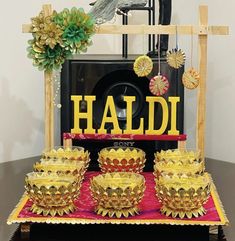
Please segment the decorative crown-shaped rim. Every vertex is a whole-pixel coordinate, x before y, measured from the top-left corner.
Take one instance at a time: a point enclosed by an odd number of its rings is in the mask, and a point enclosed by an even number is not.
[[[65,148],[61,147],[56,147],[53,149],[45,150],[42,155],[44,159],[45,158],[50,158],[48,159],[56,158],[60,158],[72,160],[85,160],[89,158],[89,152],[87,151],[82,147],[76,147],[68,148],[70,147]]]
[[[110,173],[102,174],[97,176],[92,179],[92,182],[94,185],[102,187],[104,189],[115,189],[119,188],[123,189],[123,190],[128,188],[133,189],[139,186],[142,186],[145,182],[145,180],[143,176],[139,174],[135,173],[125,172],[112,172],[114,173]]]
[[[50,189],[51,187],[58,188],[63,187],[67,188],[71,185],[75,184],[79,181],[78,180],[75,176],[68,174],[49,173],[41,172],[32,172],[27,174],[25,179],[26,185],[35,186],[40,189],[41,187],[45,187],[46,189]]]
[[[185,190],[193,189],[196,190],[201,189],[205,189],[209,184],[210,186],[211,181],[209,176],[208,173],[204,173],[203,175],[194,176],[190,177],[182,177],[176,176],[172,178],[169,178],[161,177],[157,180],[156,181],[156,185],[164,186],[164,187],[168,189],[168,190],[173,189],[177,191],[184,189]]]
[[[161,161],[171,163],[177,163],[180,165],[188,164],[196,162],[200,162],[202,161],[201,157],[201,153],[200,150],[196,150],[184,149],[183,150],[177,149],[172,149],[174,150],[170,150],[162,151],[155,153],[155,162],[159,162]]]
[[[106,147],[108,148],[103,148],[99,153],[99,158],[103,158],[116,159],[120,161],[123,159],[142,159],[140,160],[145,159],[145,152],[142,150],[138,148],[128,147],[129,148],[113,147]]]
[[[76,160],[58,159],[50,159],[48,160],[41,160],[40,162],[36,162],[34,165],[34,170],[38,171],[55,172],[61,172],[65,173],[69,172],[72,173],[76,171],[79,172],[81,172],[84,168],[85,163],[83,162],[77,162]]]
[[[204,161],[200,162],[189,163],[175,162],[176,163],[171,162],[167,162],[159,161],[161,162],[156,162],[154,166],[154,171],[165,172],[180,173],[184,173],[188,172],[193,173],[204,172],[205,168]]]

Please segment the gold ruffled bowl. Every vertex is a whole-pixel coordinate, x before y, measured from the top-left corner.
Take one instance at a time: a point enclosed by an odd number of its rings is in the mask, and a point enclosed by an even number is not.
[[[170,150],[158,152],[155,154],[155,158],[154,173],[155,177],[158,178],[162,176],[165,177],[192,177],[196,175],[201,175],[204,173],[205,169],[205,164],[203,159],[201,158],[200,151],[196,150],[185,150],[173,149],[175,150]]]
[[[64,159],[74,161],[80,161],[84,162],[85,171],[86,171],[89,165],[90,161],[90,153],[83,148],[83,147],[74,146],[72,147],[65,147],[67,148],[61,147],[57,147],[50,149],[44,150],[42,154],[42,159],[46,160],[57,159]]]
[[[167,176],[172,178],[175,177],[192,177],[197,175],[201,175],[203,174],[205,170],[205,166],[204,161],[198,162],[200,163],[195,162],[191,164],[182,164],[181,162],[175,163],[159,162],[155,163],[154,168],[154,174],[157,179],[158,179],[161,177],[167,177]]]
[[[204,215],[206,211],[203,206],[207,201],[210,195],[210,188],[211,180],[208,174],[204,172],[204,175],[200,176],[183,178],[178,177],[172,178],[166,178],[162,177],[156,180],[156,194],[160,202],[162,203],[161,212],[167,216],[183,218],[185,217],[188,218],[196,217]]]
[[[146,159],[145,158],[145,152],[142,150],[137,148],[129,147],[131,148],[110,147],[106,147],[108,148],[104,148],[99,152],[98,157],[99,166],[100,166],[102,172],[106,173],[107,172],[132,172],[139,173],[143,172],[143,167],[144,169]]]
[[[191,164],[195,162],[197,162],[197,163],[202,161],[201,157],[201,153],[200,150],[186,149],[169,149],[171,150],[162,151],[155,153],[155,163],[160,162],[172,163],[176,163],[180,162],[183,164]]]
[[[34,171],[41,172],[45,172],[61,174],[71,174],[78,177],[78,178],[83,179],[85,167],[83,162],[72,161],[64,159],[53,159],[43,160],[43,158],[40,162],[36,162],[34,165]]]
[[[25,182],[25,188],[27,193],[31,200],[32,200],[33,204],[30,210],[34,213],[38,214],[42,214],[44,216],[50,215],[53,216],[57,215],[61,216],[69,213],[75,211],[74,200],[78,197],[79,193],[79,189],[80,187],[78,178],[74,176],[61,174],[40,172],[31,172],[26,175]]]
[[[91,192],[94,199],[96,203],[95,212],[104,216],[115,217],[119,218],[123,216],[128,217],[129,215],[133,216],[139,213],[138,205],[142,199],[144,194],[145,186],[145,180],[143,176],[139,174],[135,173],[121,172],[113,172],[99,175],[91,179]]]

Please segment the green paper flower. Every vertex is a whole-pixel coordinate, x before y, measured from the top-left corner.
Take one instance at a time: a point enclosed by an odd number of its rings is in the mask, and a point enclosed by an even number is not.
[[[64,37],[68,43],[77,44],[75,43],[81,42],[81,40],[85,38],[85,34],[84,30],[76,25],[76,24],[73,23],[69,25],[65,28],[63,35],[63,39]]]
[[[78,52],[82,44],[87,37],[84,30],[73,23],[73,24],[68,25],[65,29],[63,34],[63,38],[65,46],[69,46],[73,52]]]
[[[66,59],[74,53],[85,52],[88,46],[92,45],[91,38],[95,31],[94,21],[91,16],[85,13],[83,9],[78,9],[74,7],[71,10],[65,9],[62,12],[58,13],[55,10],[52,15],[45,17],[42,11],[37,17],[32,18],[32,25],[31,30],[33,34],[33,40],[30,40],[28,50],[27,48],[29,58],[33,59],[33,65],[37,67],[41,70],[51,71],[55,69],[59,69]]]
[[[90,46],[92,43],[90,39],[92,35],[93,35],[95,31],[95,27],[93,18],[89,15],[85,13],[83,9],[78,9],[74,7],[71,10],[65,9],[60,13],[59,14],[55,13],[54,12],[53,21],[61,27],[64,31],[63,36],[63,40],[64,46],[68,47],[72,53],[74,53],[85,52],[88,46]]]
[[[40,70],[51,71],[60,69],[62,64],[64,63],[65,59],[71,56],[71,52],[62,47],[58,44],[53,48],[53,49],[48,46],[42,46],[38,45],[38,43],[33,40],[30,40],[29,43],[30,45],[27,50],[28,50],[28,57],[33,59],[33,65],[39,69]]]

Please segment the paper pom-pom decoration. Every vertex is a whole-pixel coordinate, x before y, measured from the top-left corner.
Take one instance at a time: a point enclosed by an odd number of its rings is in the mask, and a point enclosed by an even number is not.
[[[150,92],[154,95],[159,96],[164,94],[168,91],[169,87],[169,83],[168,79],[164,76],[160,75],[158,75],[154,77],[150,80],[149,86]]]
[[[167,52],[167,58],[166,56],[167,62],[171,67],[172,67],[176,69],[177,69],[183,66],[185,62],[186,57],[184,52],[180,49],[174,48],[176,49],[173,49]]]
[[[195,89],[199,84],[200,77],[198,72],[193,68],[191,68],[184,72],[182,79],[182,82],[184,86],[188,89]]]
[[[86,52],[87,48],[92,44],[91,37],[95,32],[95,21],[90,15],[85,13],[83,9],[74,7],[70,10],[66,8],[61,12],[57,13],[55,10],[52,15],[46,16],[44,12],[41,12],[38,16],[31,18],[31,31],[34,39],[28,41],[29,45],[27,49],[28,53],[28,57],[33,60],[33,65],[40,70],[48,71],[59,70],[66,59],[72,56],[72,54]]]
[[[153,68],[153,63],[151,58],[145,55],[141,56],[140,56],[135,60],[134,65],[134,71],[137,75],[138,77],[142,77],[146,76],[150,74]]]

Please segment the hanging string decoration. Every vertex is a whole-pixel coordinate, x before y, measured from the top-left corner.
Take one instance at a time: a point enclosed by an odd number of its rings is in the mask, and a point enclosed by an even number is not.
[[[153,63],[151,58],[145,55],[141,55],[143,56],[140,56],[135,60],[134,65],[134,72],[136,73],[138,77],[142,77],[146,76],[150,74],[153,68]]]
[[[167,63],[172,67],[176,69],[178,69],[184,65],[186,58],[185,54],[180,48],[179,50],[178,43],[178,34],[177,25],[176,27],[176,47],[173,49],[168,51],[166,59],[167,59]]]
[[[145,37],[143,33],[143,44],[142,42],[143,48],[143,55],[139,56],[134,62],[133,69],[137,76],[140,77],[144,77],[150,74],[153,68],[153,62],[151,58],[145,54],[145,47],[144,49],[145,43]]]
[[[186,89],[192,89],[190,90],[197,88],[198,84],[199,86],[200,77],[199,73],[193,68],[193,29],[191,26],[191,67],[185,71],[182,77],[182,82]]]
[[[61,80],[60,82],[61,71],[54,71],[53,74],[54,87],[55,91],[53,98],[53,105],[59,109],[63,106],[61,104],[60,101],[60,96]]]
[[[158,70],[158,75],[157,75],[152,78],[151,79],[149,83],[149,89],[152,94],[158,96],[165,94],[168,91],[169,87],[169,82],[166,76],[162,75],[161,73],[161,69],[160,52],[160,35],[158,35]]]
[[[51,16],[45,16],[42,11],[38,16],[31,18],[31,31],[34,39],[28,41],[29,46],[27,49],[28,53],[28,57],[32,59],[34,67],[35,65],[40,70],[51,71],[60,69],[65,60],[73,54],[75,53],[86,52],[88,46],[92,45],[91,37],[95,32],[95,24],[93,18],[89,15],[85,13],[83,9],[80,8],[78,9],[74,7],[70,10],[65,8],[62,12],[58,13],[55,10]]]

